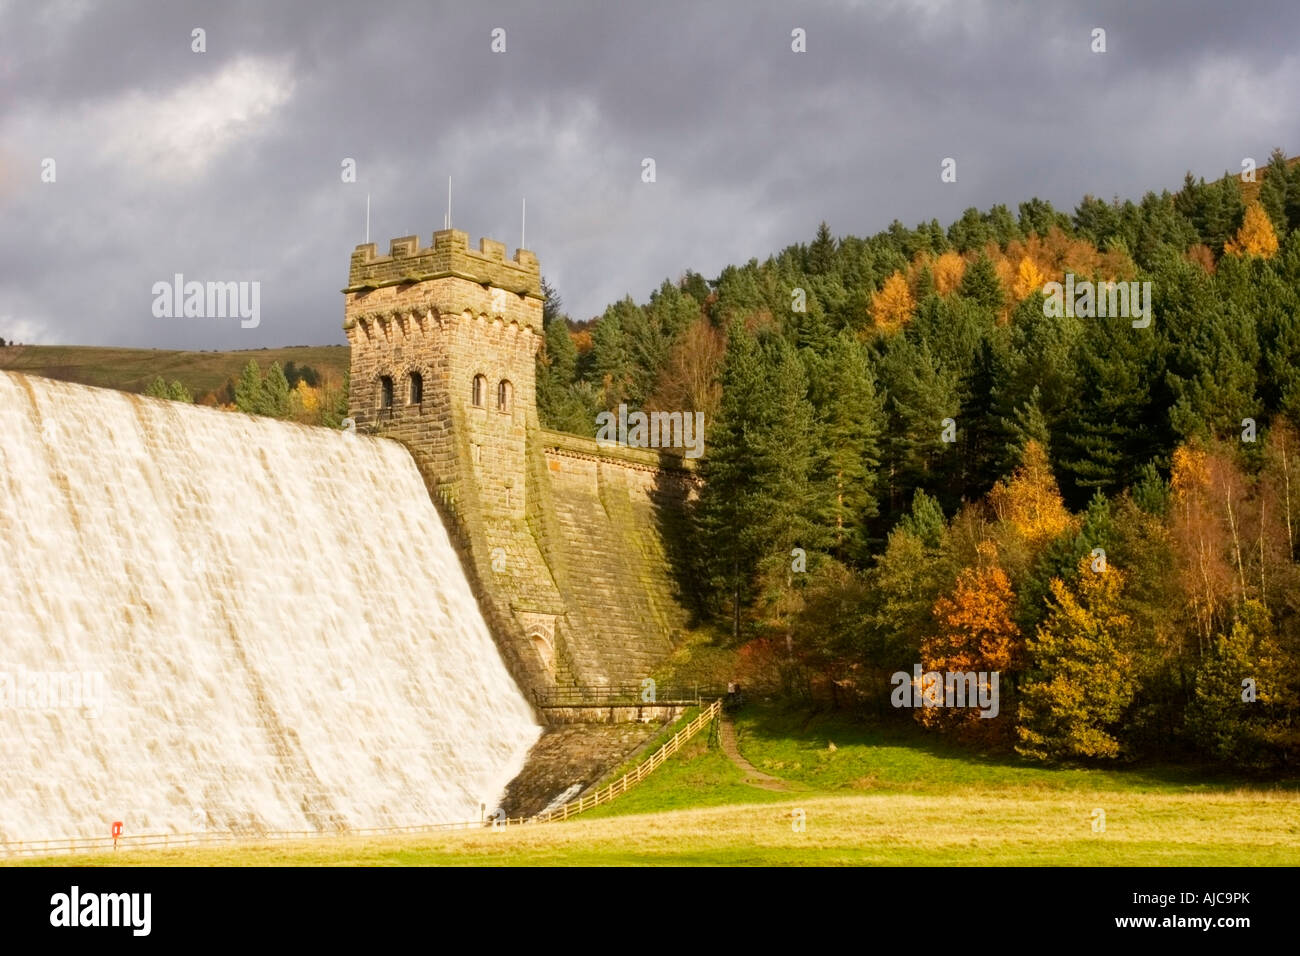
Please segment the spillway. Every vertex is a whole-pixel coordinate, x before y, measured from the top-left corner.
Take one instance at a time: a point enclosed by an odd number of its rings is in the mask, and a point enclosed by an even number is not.
[[[406,449],[390,441],[8,373],[0,375],[0,842],[106,836],[113,821],[122,821],[125,834],[334,830],[476,820],[492,809],[540,733],[532,712],[500,658],[443,524]]]

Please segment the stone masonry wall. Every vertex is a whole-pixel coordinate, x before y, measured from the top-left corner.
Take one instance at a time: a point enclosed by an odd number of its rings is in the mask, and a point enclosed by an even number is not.
[[[669,652],[687,617],[676,597],[667,537],[693,482],[679,461],[641,450],[599,448],[594,441],[541,430],[535,404],[535,356],[542,337],[540,275],[535,257],[524,249],[506,261],[504,245],[485,239],[474,252],[465,233],[444,229],[422,250],[415,236],[392,240],[390,256],[376,257],[374,244],[359,246],[352,257],[343,323],[351,346],[350,416],[358,429],[406,443],[447,522],[506,663],[525,690],[565,683],[626,683],[646,677]],[[392,405],[383,403],[385,378],[391,383]],[[422,394],[415,400],[412,375],[419,376]],[[498,402],[498,388],[506,382],[505,403]],[[383,494],[373,487],[357,493]]]

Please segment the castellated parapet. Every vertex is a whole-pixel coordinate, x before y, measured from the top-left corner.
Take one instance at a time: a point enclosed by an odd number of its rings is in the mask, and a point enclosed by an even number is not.
[[[611,683],[645,678],[672,648],[671,633],[685,625],[657,516],[678,507],[691,486],[682,469],[654,453],[599,448],[593,440],[542,431],[538,420],[535,392],[536,353],[542,342],[541,278],[536,256],[523,249],[507,260],[505,245],[485,238],[471,251],[466,233],[443,229],[423,249],[414,235],[391,240],[389,256],[377,256],[375,243],[361,245],[352,253],[343,322],[351,348],[349,413],[357,428],[406,443],[460,544],[463,560],[504,657],[522,686],[539,689],[559,683]],[[381,487],[357,492],[382,495]]]

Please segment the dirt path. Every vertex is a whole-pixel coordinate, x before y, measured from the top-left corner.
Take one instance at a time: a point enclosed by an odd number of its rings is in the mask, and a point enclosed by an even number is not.
[[[720,744],[724,754],[745,774],[745,783],[763,789],[775,791],[788,791],[793,788],[785,781],[757,769],[744,758],[738,748],[733,721],[729,717],[723,716],[720,729]]]

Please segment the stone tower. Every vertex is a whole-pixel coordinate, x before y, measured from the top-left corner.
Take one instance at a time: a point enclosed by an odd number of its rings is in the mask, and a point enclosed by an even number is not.
[[[479,495],[478,508],[497,517],[524,518],[525,450],[528,430],[536,428],[535,357],[542,333],[542,298],[538,265],[534,254],[520,249],[513,260],[506,260],[504,244],[482,238],[477,251],[470,250],[465,232],[445,230],[434,233],[432,247],[421,249],[415,236],[392,240],[389,256],[376,256],[374,244],[360,245],[352,255],[343,322],[351,348],[350,414],[359,430],[380,432],[403,441],[422,457],[440,497],[455,508],[471,476]]]
[[[389,255],[379,257],[373,244],[358,245],[351,258],[344,323],[351,348],[350,414],[358,430],[399,440],[407,446],[447,524],[507,666],[522,687],[543,693],[560,685],[636,684],[652,673],[688,622],[671,553],[680,534],[670,532],[694,486],[689,463],[650,449],[602,447],[592,438],[542,430],[535,405],[535,358],[542,341],[542,292],[537,259],[523,249],[507,260],[503,244],[485,238],[471,251],[466,233],[443,229],[426,249],[412,236],[392,240]],[[400,574],[401,542],[394,542],[394,566]],[[364,488],[358,494],[384,494],[384,488]]]
[[[352,255],[345,301],[345,328],[351,348],[349,412],[358,430],[397,439],[408,446],[433,496],[451,520],[484,609],[511,668],[524,686],[547,686],[555,677],[555,621],[564,607],[528,525],[529,443],[539,430],[535,398],[535,356],[542,339],[542,297],[537,257],[523,249],[507,260],[504,244],[484,238],[473,251],[464,231],[436,231],[431,247],[421,248],[415,235],[391,240],[390,254],[378,257],[374,244],[359,245]]]

